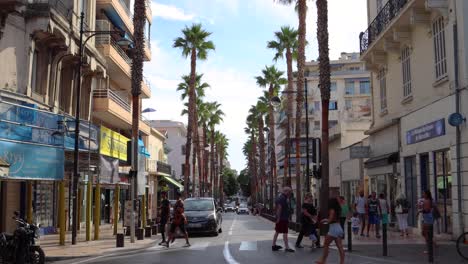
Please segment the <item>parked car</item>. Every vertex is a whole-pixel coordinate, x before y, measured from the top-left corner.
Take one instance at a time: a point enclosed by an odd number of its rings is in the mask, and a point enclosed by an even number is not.
[[[216,207],[215,203],[213,198],[189,198],[184,201],[185,216],[186,215],[188,223],[186,228],[189,233],[209,233],[216,236],[222,232],[222,218],[221,209]]]
[[[226,205],[225,210],[225,212],[235,212],[235,204],[234,203]]]
[[[237,212],[237,214],[249,214],[249,209],[246,204],[241,204],[238,209]]]

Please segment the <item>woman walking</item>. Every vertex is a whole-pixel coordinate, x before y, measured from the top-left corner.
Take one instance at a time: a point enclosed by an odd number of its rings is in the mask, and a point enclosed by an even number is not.
[[[399,229],[402,237],[406,235],[407,236],[409,236],[408,229],[408,214],[410,206],[408,201],[403,193],[401,193],[397,198],[396,203],[396,207],[395,212],[396,212]]]
[[[317,211],[315,207],[312,202],[313,198],[311,193],[307,193],[304,198],[305,199],[302,208],[301,225],[302,223],[301,229],[296,242],[296,248],[304,248],[301,244],[302,240],[304,236],[309,236],[313,233],[317,239],[318,237],[317,232],[315,226],[315,225],[317,221]]]
[[[340,264],[344,264],[345,255],[342,242],[342,237],[344,232],[340,225],[339,220],[341,213],[341,207],[339,202],[337,198],[331,198],[328,202],[328,206],[329,210],[328,215],[328,219],[323,219],[322,222],[327,222],[328,220],[329,226],[329,231],[325,238],[324,248],[322,257],[315,264],[325,264],[329,253],[329,247],[331,242],[335,241],[337,247],[340,255]]]
[[[384,193],[380,193],[378,201],[379,201],[379,209],[380,217],[382,222],[382,226],[384,224],[388,224],[389,220],[389,215],[390,211],[389,209],[389,205],[385,197],[385,195]]]
[[[346,200],[345,200],[344,196],[339,196],[339,200],[341,208],[340,219],[340,225],[343,230],[345,229],[345,225],[346,221],[349,217],[349,207]],[[343,235],[342,239],[346,239],[345,238],[344,232]]]
[[[428,253],[431,248],[431,243],[433,248],[435,247],[435,243],[433,239],[433,235],[434,217],[433,213],[434,209],[434,206],[431,192],[427,189],[424,193],[423,197],[422,212],[423,225],[422,234],[425,239],[427,247],[427,251],[423,253]]]

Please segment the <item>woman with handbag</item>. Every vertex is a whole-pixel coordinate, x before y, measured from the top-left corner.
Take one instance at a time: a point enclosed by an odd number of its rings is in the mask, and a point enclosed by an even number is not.
[[[403,193],[401,193],[397,198],[396,203],[395,214],[396,212],[398,224],[401,235],[399,236],[409,236],[408,229],[408,214],[410,206],[408,201]]]

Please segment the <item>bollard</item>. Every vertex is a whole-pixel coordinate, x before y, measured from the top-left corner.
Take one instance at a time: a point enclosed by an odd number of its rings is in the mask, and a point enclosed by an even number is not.
[[[429,263],[433,263],[434,261],[434,255],[433,238],[433,224],[432,226],[428,228],[428,239],[427,243],[428,249],[428,259]]]
[[[352,228],[351,223],[352,225],[351,221],[348,221],[347,229],[348,231],[348,251],[351,252],[352,252]]]
[[[116,236],[116,247],[124,247],[124,234],[122,233],[117,233]]]
[[[145,227],[145,237],[150,238],[152,234],[152,228],[150,226],[146,226],[148,227]]]
[[[153,225],[152,226],[152,235],[157,235],[158,233],[158,226],[159,225],[155,224]]]
[[[388,256],[387,238],[387,225],[385,222],[382,226],[382,230],[383,236],[382,235],[383,243],[383,256]]]
[[[137,228],[136,231],[137,240],[144,240],[144,229],[142,228]]]

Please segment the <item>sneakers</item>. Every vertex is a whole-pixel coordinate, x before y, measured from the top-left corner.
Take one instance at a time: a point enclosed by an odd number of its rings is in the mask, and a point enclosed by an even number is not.
[[[162,245],[166,244],[166,241],[163,241],[158,244],[158,245],[162,246]]]
[[[286,252],[294,253],[295,251],[295,250],[290,248],[286,248],[285,251]]]
[[[300,249],[304,248],[302,245],[298,244],[296,244],[295,247]]]
[[[274,245],[273,247],[272,245],[272,251],[277,251],[281,249],[282,247],[278,245]]]
[[[186,243],[183,247],[190,247],[192,245],[190,243]]]

